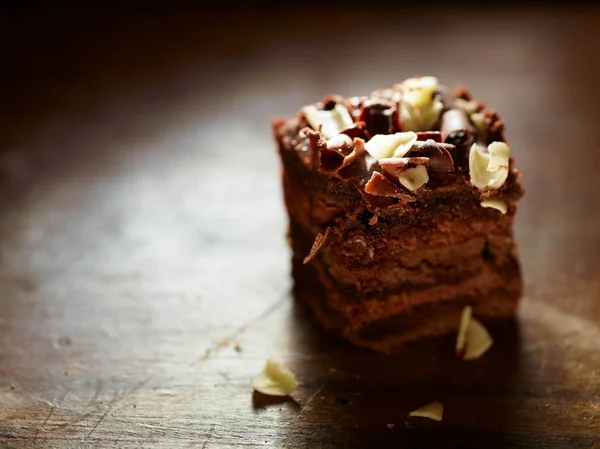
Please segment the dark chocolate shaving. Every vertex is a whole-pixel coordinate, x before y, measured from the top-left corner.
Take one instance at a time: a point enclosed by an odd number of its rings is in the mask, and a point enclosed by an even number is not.
[[[426,157],[412,157],[406,158],[385,158],[378,161],[380,165],[383,173],[390,180],[397,181],[401,174],[410,168],[420,165],[424,165],[426,166],[430,163],[430,159]]]
[[[416,141],[411,149],[407,154],[407,156],[414,157],[424,157],[429,158],[429,162],[428,166],[431,171],[435,173],[448,173],[454,171],[454,164],[452,155],[455,151],[455,146],[453,145],[442,143],[438,143],[431,139],[424,142],[422,141]]]
[[[382,134],[392,134],[400,130],[400,125],[397,105],[394,101],[383,98],[371,98],[363,102],[362,109],[357,120],[365,122],[368,130],[371,135]]]
[[[436,142],[441,143],[442,141],[442,135],[440,131],[422,131],[420,132],[416,132],[418,141],[425,141],[430,139],[435,141]]]
[[[365,184],[365,192],[370,195],[397,198],[406,201],[414,201],[414,198],[392,182],[385,176],[378,172],[373,172],[370,180]]]
[[[356,137],[353,141],[353,151],[345,157],[342,164],[336,173],[341,179],[345,180],[364,176],[367,172],[366,155],[368,154],[364,146],[365,140]]]
[[[309,255],[304,258],[303,264],[309,263],[316,255],[324,245],[328,238],[330,231],[329,227],[325,230],[324,234],[318,233],[312,246]]]
[[[367,193],[363,188],[358,188],[359,192],[368,208],[373,211],[377,211],[379,209],[383,209],[388,208],[397,204],[397,200],[396,200],[391,197],[382,196],[374,195]]]
[[[475,130],[466,113],[459,109],[451,109],[442,114],[441,119],[441,132],[444,142],[455,145],[468,145],[473,142]]]
[[[339,132],[348,136],[353,139],[356,138],[360,138],[367,141],[372,137],[366,128],[366,124],[361,121],[357,121],[350,126]]]

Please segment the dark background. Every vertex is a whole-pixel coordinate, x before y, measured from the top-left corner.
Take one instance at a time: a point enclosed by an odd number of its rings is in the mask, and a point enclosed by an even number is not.
[[[269,7],[228,3],[215,6],[126,3],[121,5],[14,4],[0,16],[1,81],[0,115],[0,447],[384,447],[594,447],[600,444],[600,206],[600,152],[598,136],[600,17],[598,8],[576,3],[515,4],[439,3],[307,3]],[[349,346],[323,333],[290,298],[289,251],[284,240],[286,220],[270,120],[330,94],[364,94],[417,74],[432,74],[448,85],[463,83],[505,118],[509,142],[527,192],[520,204],[515,228],[526,286],[518,321],[491,329],[495,346],[481,359],[467,364],[452,357],[453,337],[421,343],[399,357],[385,357]],[[294,370],[301,384],[292,400],[272,401],[252,393],[248,382],[269,357],[275,357]],[[433,400],[444,402],[445,414],[442,423],[405,417],[409,411]]]

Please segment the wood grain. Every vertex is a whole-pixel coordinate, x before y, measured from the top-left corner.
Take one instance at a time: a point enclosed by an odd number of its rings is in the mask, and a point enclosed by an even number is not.
[[[24,12],[7,18],[3,36],[15,45],[7,58],[10,76],[5,96],[0,153],[0,447],[291,447],[330,448],[389,447],[600,447],[600,154],[597,118],[599,64],[593,57],[600,44],[600,18],[594,11],[489,10],[457,15],[446,9],[433,14],[423,10],[374,9],[357,32],[361,9],[353,6],[343,11],[323,9],[319,15],[310,10],[253,15],[255,23],[234,14],[229,25],[246,24],[216,40],[215,33],[226,25],[221,13],[208,25],[206,11],[175,9],[122,10],[119,14],[73,11],[41,21],[41,12]],[[452,357],[453,338],[422,342],[398,357],[385,357],[352,347],[323,333],[290,298],[290,255],[284,239],[286,225],[277,160],[269,128],[270,118],[294,113],[301,105],[331,93],[366,93],[417,73],[435,74],[446,84],[464,83],[505,117],[510,142],[527,191],[518,214],[517,234],[527,291],[516,322],[490,329],[496,343],[484,358],[466,364]],[[252,392],[248,380],[262,369],[266,357],[275,357],[295,371],[301,385],[292,398],[271,399]],[[445,413],[442,423],[407,417],[408,412],[435,399],[444,403]],[[334,33],[326,23],[346,24]]]

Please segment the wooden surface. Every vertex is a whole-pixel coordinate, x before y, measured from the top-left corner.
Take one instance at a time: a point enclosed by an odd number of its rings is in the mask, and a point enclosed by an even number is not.
[[[0,447],[275,447],[344,448],[373,447],[600,447],[600,142],[598,129],[600,21],[597,11],[484,11],[459,15],[443,12],[378,10],[365,15],[359,27],[359,7],[340,10],[299,11],[297,16],[253,13],[245,17],[184,10],[22,11],[3,19],[4,82],[0,166]],[[444,84],[464,82],[505,117],[510,142],[528,192],[521,203],[516,231],[527,289],[518,322],[491,329],[496,344],[484,358],[467,364],[452,357],[453,338],[426,342],[395,358],[356,349],[325,334],[293,303],[278,162],[269,129],[270,118],[294,113],[301,105],[331,93],[367,93],[417,73],[437,75]],[[276,357],[296,373],[300,386],[292,399],[270,400],[252,393],[248,380],[262,369],[266,357]],[[441,423],[406,416],[408,412],[434,399],[443,402],[446,411]]]

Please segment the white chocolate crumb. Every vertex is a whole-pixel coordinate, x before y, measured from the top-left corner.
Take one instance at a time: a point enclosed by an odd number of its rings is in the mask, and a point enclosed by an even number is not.
[[[492,208],[496,209],[502,213],[502,214],[506,214],[507,210],[507,206],[506,202],[500,199],[487,199],[489,200],[484,200],[480,203],[482,207],[487,208]]]
[[[388,135],[378,134],[372,137],[365,145],[365,150],[374,158],[378,160],[391,157],[403,157],[412,147],[417,138],[416,132],[399,132],[397,133]]]
[[[429,181],[429,178],[426,167],[423,165],[418,165],[418,166],[409,168],[401,174],[399,176],[399,180],[402,185],[408,189],[413,191],[421,187]]]
[[[354,122],[347,108],[340,104],[336,104],[332,110],[321,110],[313,105],[307,106],[303,108],[303,112],[312,128],[316,130],[320,130],[323,135],[328,139],[336,136],[344,129],[352,125]]]
[[[298,386],[298,383],[294,374],[279,363],[272,359],[268,359],[263,372],[254,377],[251,381],[251,385],[254,390],[267,395],[278,396],[285,396],[295,391]]]
[[[442,421],[443,415],[443,404],[437,401],[434,401],[424,406],[409,413],[408,417],[409,416],[423,417],[437,421]]]
[[[503,142],[494,142],[487,146],[488,153],[481,151],[476,143],[471,147],[469,158],[469,170],[471,183],[480,190],[498,189],[503,185],[507,178],[508,174],[510,151],[508,145]]]
[[[472,316],[472,308],[468,306],[463,309],[456,344],[456,353],[458,357],[464,360],[473,360],[479,358],[492,346],[493,341],[489,333],[482,323]]]

